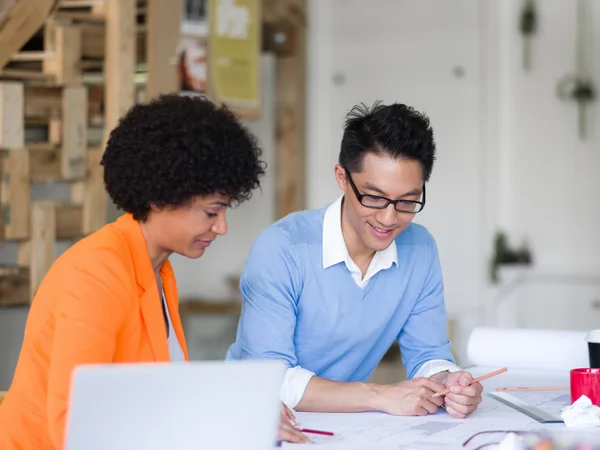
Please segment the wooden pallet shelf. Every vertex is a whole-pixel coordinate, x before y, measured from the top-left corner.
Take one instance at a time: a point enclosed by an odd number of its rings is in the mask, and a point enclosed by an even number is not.
[[[50,125],[52,120],[58,120],[65,114],[63,113],[65,106],[63,93],[65,88],[58,86],[48,86],[30,85],[26,84],[24,87],[24,117],[25,125],[41,124]],[[104,87],[100,85],[85,85],[87,96],[87,123],[93,125],[102,125],[104,120],[103,111]]]
[[[15,266],[0,266],[0,305],[19,305],[28,304],[56,257],[56,242],[60,240],[67,240],[74,241],[83,237],[82,227],[83,223],[83,207],[60,202],[37,201],[32,203],[31,208],[30,226],[31,232],[29,239],[19,242],[17,262]]]
[[[11,188],[11,183],[15,183],[15,177],[22,177],[18,182],[22,189],[25,184],[46,183],[51,183],[69,181],[62,176],[61,161],[61,149],[58,144],[42,143],[29,143],[22,149],[6,150],[2,151],[2,158],[4,165],[1,170],[3,179],[5,184],[3,187],[9,191]]]
[[[108,135],[119,119],[135,102],[177,89],[177,68],[171,64],[176,52],[179,26],[178,11],[173,10],[171,0],[39,0],[52,5],[53,14],[44,17],[37,32],[29,31],[29,40],[23,40],[0,64],[0,239],[17,243],[18,254],[13,267],[0,267],[0,305],[27,305],[55,258],[57,241],[73,242],[99,229],[106,221],[107,199],[100,162]],[[32,184],[38,193],[42,184],[68,183],[71,193],[65,201],[53,202],[31,199]],[[103,131],[102,144],[97,136],[90,146],[89,131]],[[29,142],[35,135],[46,142]],[[31,4],[34,0],[15,0]],[[3,36],[0,28],[0,43]]]
[[[2,161],[2,182],[0,186],[3,223],[3,235],[5,239],[14,240],[23,240],[29,238],[31,213],[30,206],[30,187],[32,183],[47,183],[71,181],[62,175],[61,164],[61,152],[59,147],[51,147],[46,144],[19,149],[4,150]],[[66,239],[79,238],[85,234],[83,225],[83,199],[79,202],[71,202],[75,206],[63,205],[58,205],[58,239]],[[97,162],[101,153],[97,147],[90,147],[87,151],[92,161]],[[86,175],[91,169],[94,173],[88,174],[95,179],[101,177],[101,172],[95,163],[93,167],[86,167]],[[74,221],[69,227],[69,221]]]
[[[29,278],[29,272],[27,268],[0,266],[0,306],[17,306],[29,304],[30,287]]]
[[[60,156],[61,178],[68,180],[82,180],[86,172],[86,159],[88,119],[88,90],[83,86],[68,86],[60,89],[58,93],[58,99],[55,94],[52,102],[48,101],[50,96],[41,97],[34,94],[41,92],[52,92],[48,89],[33,88],[27,91],[18,82],[0,82],[0,122],[5,125],[0,127],[0,148],[13,149],[8,152],[21,151],[25,148],[24,137],[25,116],[28,103],[30,109],[44,110],[41,105],[49,106],[47,111],[48,115],[47,122],[49,129],[49,144],[60,146]],[[9,98],[8,102],[3,102],[2,95],[4,91]],[[26,91],[32,98],[27,102],[24,97]]]
[[[0,68],[0,79],[16,79],[27,80],[30,84],[47,85],[63,85],[84,83],[88,80],[94,80],[103,73],[106,48],[106,1],[81,1],[61,1],[53,14],[47,19],[34,44],[29,45],[35,49],[23,50],[12,55],[4,66]],[[134,27],[138,62],[144,62],[146,58],[146,1],[140,1],[134,10],[135,20]]]

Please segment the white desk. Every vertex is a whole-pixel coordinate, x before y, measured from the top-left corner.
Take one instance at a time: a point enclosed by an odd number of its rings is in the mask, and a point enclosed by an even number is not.
[[[331,449],[344,448],[365,450],[376,449],[390,450],[403,449],[421,449],[442,448],[446,450],[461,448],[464,441],[477,432],[491,430],[566,430],[564,424],[542,424],[527,416],[486,396],[485,393],[494,390],[498,387],[539,386],[569,386],[569,372],[540,372],[510,369],[505,373],[484,381],[484,399],[478,410],[466,419],[454,419],[441,409],[437,414],[426,417],[396,417],[380,413],[334,414],[308,413],[297,413],[297,417],[301,423],[301,427],[324,430],[340,433],[340,437],[309,436],[318,444]],[[469,369],[475,377],[492,371],[498,368],[476,367]],[[479,440],[478,445],[487,442]]]
[[[498,387],[540,386],[569,386],[569,372],[549,371],[538,371],[518,369],[509,369],[509,371],[483,381],[482,384],[486,391],[494,390]],[[498,369],[498,367],[472,367],[467,369],[475,378]]]

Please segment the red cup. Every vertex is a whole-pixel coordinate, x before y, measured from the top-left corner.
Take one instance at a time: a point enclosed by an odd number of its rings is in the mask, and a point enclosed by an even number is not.
[[[596,368],[578,368],[570,370],[570,380],[571,404],[578,400],[582,395],[586,395],[592,402],[595,406],[600,406],[600,369]]]

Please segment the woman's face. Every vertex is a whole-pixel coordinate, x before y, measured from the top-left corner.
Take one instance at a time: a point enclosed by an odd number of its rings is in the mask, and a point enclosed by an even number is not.
[[[154,237],[158,245],[164,249],[194,259],[198,258],[203,255],[206,248],[219,236],[227,233],[226,211],[230,204],[230,199],[220,193],[208,196],[199,196],[194,198],[182,205],[176,206],[169,206],[162,208],[152,208],[149,219],[153,222],[153,229],[156,234]]]

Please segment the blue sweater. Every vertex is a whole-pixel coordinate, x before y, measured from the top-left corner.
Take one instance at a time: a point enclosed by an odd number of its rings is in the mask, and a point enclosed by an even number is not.
[[[283,359],[290,367],[301,366],[327,379],[339,381],[366,381],[395,339],[399,340],[403,362],[407,369],[408,377],[412,377],[422,364],[433,359],[453,361],[447,337],[442,275],[435,240],[422,225],[412,224],[396,238],[398,264],[377,273],[362,290],[354,281],[345,264],[339,263],[324,270],[322,249],[324,209],[293,213],[262,231],[252,247],[240,282],[243,304],[236,340],[227,353],[227,359]]]

